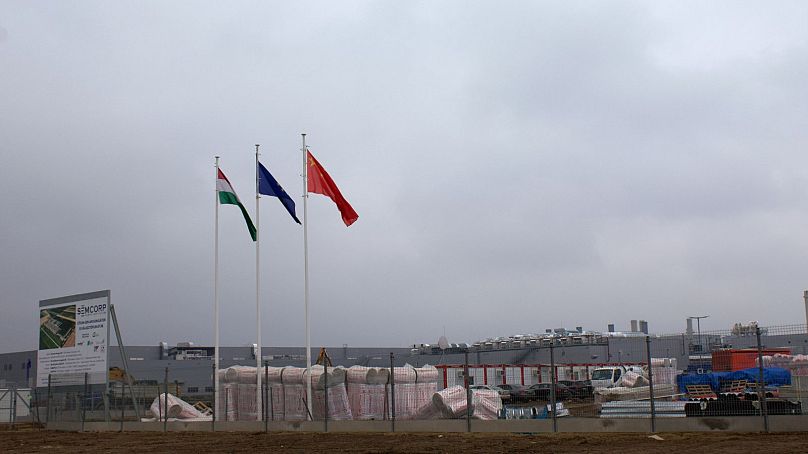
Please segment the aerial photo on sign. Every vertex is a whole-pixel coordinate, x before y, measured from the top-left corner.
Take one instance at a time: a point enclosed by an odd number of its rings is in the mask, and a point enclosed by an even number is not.
[[[66,306],[44,309],[40,310],[39,350],[43,350],[58,348],[75,347],[76,304]]]

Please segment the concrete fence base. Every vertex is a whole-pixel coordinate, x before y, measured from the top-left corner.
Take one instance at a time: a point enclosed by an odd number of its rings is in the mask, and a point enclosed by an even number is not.
[[[737,432],[763,432],[763,422],[760,417],[748,416],[731,417],[659,418],[656,422],[657,432],[707,432],[714,431]],[[650,419],[558,418],[558,432],[625,432],[650,433]],[[472,420],[470,432],[525,433],[552,433],[552,420],[502,420],[486,421]],[[435,432],[446,433],[467,431],[466,420],[413,420],[395,422],[395,432]],[[391,432],[390,421],[328,421],[328,432]],[[799,432],[808,431],[808,415],[794,416],[769,416],[771,432]],[[267,428],[271,432],[324,432],[323,421],[308,422],[270,421]],[[264,422],[216,422],[215,431],[232,432],[263,432],[265,428]],[[209,422],[195,422],[169,421],[166,429],[172,432],[195,431],[213,431],[213,425]],[[163,431],[163,422],[124,422],[123,431]],[[84,430],[89,432],[120,431],[120,422],[84,422]],[[46,425],[47,430],[81,431],[81,422],[51,422]]]

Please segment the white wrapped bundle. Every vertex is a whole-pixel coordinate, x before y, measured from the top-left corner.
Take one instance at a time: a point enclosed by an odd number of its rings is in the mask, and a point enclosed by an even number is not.
[[[267,391],[269,395],[270,403],[270,408],[267,410],[272,420],[283,420],[284,408],[284,387],[279,383],[269,382],[268,384]]]
[[[670,367],[652,367],[653,376],[653,380],[655,384],[674,384],[676,376],[678,372],[674,369]]]
[[[306,388],[301,384],[285,384],[283,387],[283,398],[281,404],[280,419],[284,420],[293,421],[307,420],[307,409],[304,401],[306,394]],[[273,408],[273,412],[279,412]]]
[[[282,375],[285,367],[268,367],[266,372],[266,376],[268,383],[282,383]]]
[[[647,385],[647,379],[638,373],[632,371],[628,371],[623,375],[622,384],[626,387],[635,387]]]
[[[388,384],[390,379],[390,370],[387,368],[372,368],[368,375],[368,384],[382,384],[380,385]]]
[[[165,418],[166,395],[164,393],[157,396],[151,405],[150,410],[157,420]],[[167,413],[169,418],[177,418],[182,411],[181,405],[174,400],[180,400],[170,394],[168,396],[168,408]]]
[[[258,396],[256,395],[257,387],[255,384],[245,384],[239,383],[235,385],[238,391],[235,406],[236,410],[235,417],[235,421],[253,421],[258,419],[258,405],[256,400]]]
[[[394,367],[394,376],[395,384],[416,383],[416,372],[414,368],[408,364],[403,367]]]
[[[225,370],[225,382],[228,383],[256,384],[256,368],[248,366],[231,366]]]
[[[437,383],[440,376],[438,369],[433,366],[427,365],[422,367],[415,369],[416,375],[416,383]]]
[[[328,416],[329,420],[352,420],[352,414],[348,400],[347,392],[344,383],[333,386],[328,386],[327,391],[321,388],[314,391],[314,398],[312,411],[315,419],[323,419],[325,414],[325,396],[327,393],[328,399]]]
[[[620,401],[646,399],[650,398],[650,387],[646,385],[633,388],[623,387],[606,388],[593,391],[594,395],[595,403],[599,403],[613,401]],[[673,395],[676,385],[670,384],[654,384],[654,392],[656,397]]]
[[[226,383],[222,385],[222,392],[217,395],[217,399],[221,402],[219,408],[224,410],[224,420],[229,421],[237,421],[237,415],[238,385],[236,384]]]
[[[420,420],[425,420],[440,419],[444,417],[443,413],[440,408],[439,409],[430,398],[427,402],[423,403],[416,413],[413,419]]]
[[[473,412],[472,417],[483,420],[491,420],[498,419],[500,410],[502,409],[502,402],[498,392],[490,390],[472,390],[472,398]]]
[[[327,381],[329,387],[331,387],[345,384],[346,374],[345,369],[341,367],[329,367],[327,378],[325,375],[323,366],[317,365],[311,368],[311,382],[312,388],[318,389],[322,389],[325,385]]]
[[[457,418],[465,415],[468,410],[467,402],[466,389],[461,386],[453,386],[435,393],[432,400],[436,408],[440,409],[444,416],[448,418]]]
[[[206,418],[207,416],[202,413],[190,404],[169,393],[167,397],[168,403],[168,418],[189,419]],[[150,409],[156,419],[161,419],[165,416],[161,413],[161,409],[165,406],[166,394],[159,394],[151,406]]]
[[[349,382],[347,386],[348,399],[353,419],[358,420],[379,420],[384,419],[387,405],[386,390],[386,385],[372,384],[358,384]]]
[[[425,404],[431,402],[434,395],[437,391],[437,383],[416,383],[414,393],[415,393],[413,406],[416,412]]]
[[[424,405],[432,400],[434,394],[437,390],[437,383],[395,383],[395,406],[397,419],[415,419],[418,412]],[[388,415],[392,415],[392,407],[388,405]],[[388,393],[391,393],[391,387],[387,386]]]
[[[808,355],[799,354],[793,356],[791,364],[789,368],[793,376],[808,376]]]
[[[396,418],[401,420],[412,419],[419,407],[419,403],[417,399],[417,385],[414,383],[401,383],[395,382],[395,402]],[[392,387],[388,385],[388,393]],[[392,411],[392,405],[388,410]]]
[[[305,368],[290,367],[286,367],[283,371],[282,376],[282,383],[285,385],[289,384],[294,385],[301,385],[305,384],[304,377],[306,370]]]
[[[373,370],[372,368],[361,366],[350,366],[346,371],[346,382],[349,384],[366,384],[370,383],[369,376]]]

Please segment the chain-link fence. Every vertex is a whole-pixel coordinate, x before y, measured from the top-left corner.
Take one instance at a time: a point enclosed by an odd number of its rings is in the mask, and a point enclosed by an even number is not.
[[[388,421],[390,430],[396,430],[396,421],[429,420],[466,420],[471,431],[471,420],[552,420],[552,430],[558,430],[559,420],[621,419],[648,420],[648,430],[653,432],[659,419],[735,417],[759,418],[761,429],[771,430],[770,416],[800,415],[808,397],[808,336],[805,325],[763,328],[737,325],[732,330],[679,333],[671,335],[648,335],[641,333],[611,333],[589,343],[564,336],[549,336],[533,345],[502,345],[491,351],[473,349],[453,355],[413,356],[405,359],[423,366],[395,366],[397,359],[390,353],[390,367],[313,367],[310,376],[303,367],[233,366],[218,371],[218,389],[213,368],[206,360],[160,368],[139,368],[135,375],[153,379],[140,381],[120,370],[104,384],[91,383],[89,375],[49,376],[49,387],[32,390],[30,410],[41,422],[117,422],[134,421],[162,422],[165,429],[172,420],[209,422],[212,431],[221,422],[263,421],[268,430],[270,422],[319,421],[327,432],[329,421]],[[488,357],[522,358],[521,362],[493,363],[478,360]],[[183,378],[192,373],[208,385],[187,385]]]

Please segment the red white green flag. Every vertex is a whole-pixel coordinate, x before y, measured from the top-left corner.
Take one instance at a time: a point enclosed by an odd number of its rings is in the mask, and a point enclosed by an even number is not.
[[[242,213],[253,241],[256,241],[257,236],[255,227],[249,215],[244,206],[241,202],[231,184],[222,171],[218,169],[217,183],[216,187],[220,204],[228,204],[237,205],[240,209]]]

